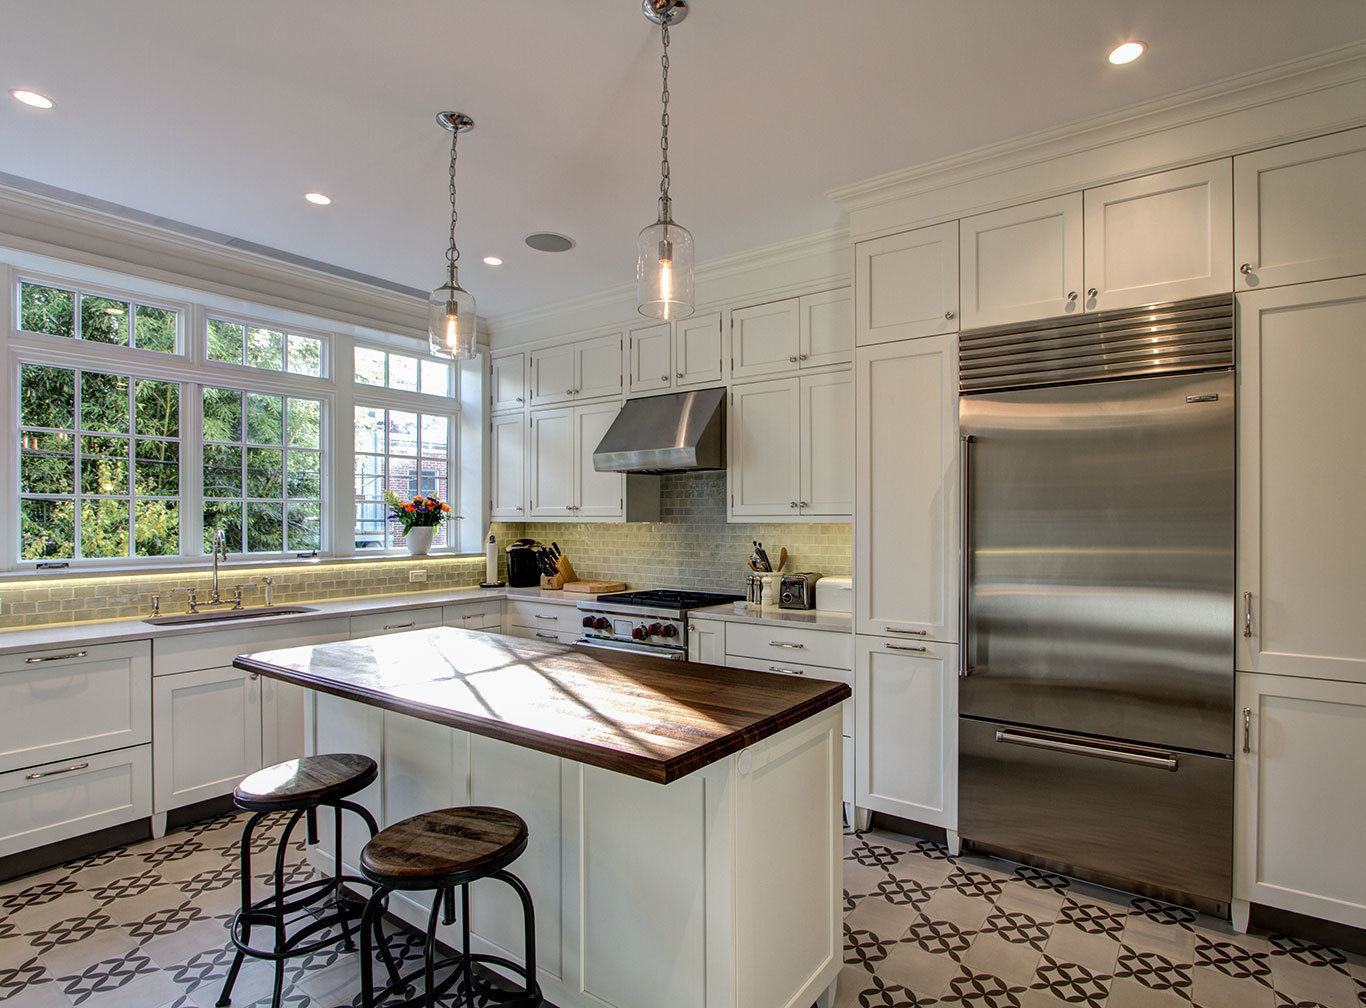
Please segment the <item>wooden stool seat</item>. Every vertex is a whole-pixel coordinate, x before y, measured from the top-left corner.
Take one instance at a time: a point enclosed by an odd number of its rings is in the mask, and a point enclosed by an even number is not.
[[[364,875],[390,889],[438,889],[459,885],[494,874],[514,861],[527,848],[528,828],[520,815],[495,807],[469,806],[429,811],[384,828],[364,846],[359,863]]]
[[[359,792],[378,778],[377,762],[367,756],[349,753],[301,757],[262,769],[244,779],[234,791],[234,800],[240,808],[255,811],[281,811],[336,801]]]

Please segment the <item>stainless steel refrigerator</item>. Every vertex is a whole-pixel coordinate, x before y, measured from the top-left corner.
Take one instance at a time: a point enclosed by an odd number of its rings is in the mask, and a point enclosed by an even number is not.
[[[960,425],[963,438],[964,522],[960,721],[959,830],[964,841],[1030,862],[1224,914],[1231,896],[1233,795],[1235,422],[1231,297],[965,334],[960,349]]]

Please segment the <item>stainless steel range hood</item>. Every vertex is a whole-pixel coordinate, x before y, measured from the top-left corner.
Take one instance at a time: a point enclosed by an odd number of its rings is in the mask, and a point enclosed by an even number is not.
[[[725,388],[709,388],[627,400],[593,453],[594,469],[604,472],[655,473],[725,469]]]

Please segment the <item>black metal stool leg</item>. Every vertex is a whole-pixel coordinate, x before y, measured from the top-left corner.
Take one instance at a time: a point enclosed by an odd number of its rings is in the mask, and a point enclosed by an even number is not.
[[[285,884],[284,879],[285,865],[289,847],[289,839],[293,829],[304,815],[307,809],[298,809],[290,816],[278,841],[274,872],[275,936],[275,951],[277,955],[285,951],[288,938],[285,927]],[[272,1001],[272,1008],[281,1008],[283,992],[285,959],[281,957],[275,960],[274,969],[274,985]]]
[[[506,870],[499,870],[491,876],[503,881],[515,890],[522,904],[524,917],[525,939],[524,957],[526,972],[526,980],[525,991],[528,998],[534,997],[538,989],[536,976],[535,928],[533,903],[529,890],[519,878]]]
[[[463,960],[461,967],[466,993],[466,1008],[473,1008],[475,1002],[474,982],[471,952],[470,908],[469,885],[464,883],[461,887],[462,903],[461,915]]]
[[[360,931],[360,963],[362,1008],[374,1008],[372,932],[375,939],[379,939],[381,949],[388,951],[382,939],[379,920],[380,915],[377,911],[390,890],[377,886],[373,891],[362,912]],[[389,964],[392,973],[393,966],[390,959]]]
[[[240,861],[241,913],[243,917],[243,933],[244,941],[250,941],[251,875],[251,839],[256,825],[269,813],[259,812],[249,818],[244,828],[240,845]],[[239,947],[226,977],[224,986],[215,1008],[224,1008],[230,1003],[231,992],[244,960],[245,952]]]

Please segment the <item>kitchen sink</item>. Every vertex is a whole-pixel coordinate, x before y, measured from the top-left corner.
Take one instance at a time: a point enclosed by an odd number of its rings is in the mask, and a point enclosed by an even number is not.
[[[315,607],[279,605],[269,606],[248,607],[210,612],[185,613],[145,618],[143,622],[155,625],[171,625],[229,621],[269,616],[296,614],[315,612]]]

